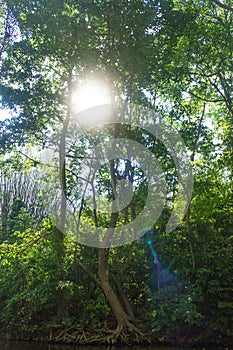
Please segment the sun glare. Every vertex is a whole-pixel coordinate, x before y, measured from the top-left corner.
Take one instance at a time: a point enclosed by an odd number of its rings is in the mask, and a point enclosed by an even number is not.
[[[73,99],[73,108],[75,113],[78,113],[91,108],[102,105],[110,103],[110,92],[107,85],[102,82],[98,81],[89,81],[84,83],[74,92]]]

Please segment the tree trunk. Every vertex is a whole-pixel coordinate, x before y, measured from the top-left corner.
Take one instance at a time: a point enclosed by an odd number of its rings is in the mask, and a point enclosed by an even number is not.
[[[120,302],[111,286],[109,281],[107,269],[106,254],[106,246],[108,246],[114,233],[115,228],[118,216],[118,214],[115,210],[114,205],[114,201],[116,198],[116,178],[114,166],[114,159],[109,160],[110,169],[110,173],[112,188],[113,206],[111,216],[108,227],[108,229],[104,237],[102,242],[101,247],[98,252],[98,274],[100,282],[101,287],[105,295],[106,299],[110,306],[113,312],[115,318],[117,322],[118,326],[123,327],[126,325],[129,320],[128,316],[125,312],[123,307]],[[115,140],[119,135],[119,125],[115,124],[114,136]],[[116,145],[113,139],[112,146],[112,150],[114,151]]]
[[[110,284],[106,267],[106,248],[99,248],[98,255],[98,274],[100,282],[100,285],[105,295],[107,301],[111,308],[117,324],[115,331],[106,339],[108,343],[115,344],[119,336],[123,342],[128,344],[137,343],[141,343],[145,341],[150,341],[149,337],[144,334],[134,325],[135,321],[136,321],[132,311],[132,317],[125,312],[124,308],[126,300],[123,300],[123,306],[120,301],[120,300],[115,293]],[[109,228],[107,232],[106,236],[112,236],[112,232],[114,229]],[[111,222],[117,218],[117,213],[112,214],[112,218]],[[128,303],[127,306],[131,306]],[[120,288],[120,286],[117,287]]]
[[[66,139],[68,128],[71,112],[71,104],[72,82],[72,69],[69,69],[68,84],[68,97],[67,114],[65,119],[63,123],[62,132],[60,137],[59,150],[59,172],[61,191],[62,189],[61,198],[59,228],[57,228],[57,247],[58,268],[60,269],[60,273],[58,273],[59,283],[64,278],[63,273],[63,260],[65,252],[64,241],[64,235],[66,219],[67,203],[66,204],[67,198],[66,173]],[[57,296],[58,303],[57,316],[57,322],[61,324],[64,313],[65,307],[65,303],[63,289],[58,287]]]
[[[117,294],[119,298],[124,306],[124,309],[126,313],[130,320],[130,321],[134,322],[135,320],[135,316],[133,312],[132,308],[128,299],[120,283],[114,275],[112,278],[115,286],[117,290]]]
[[[125,326],[129,320],[129,318],[125,312],[121,304],[111,286],[109,280],[105,264],[106,264],[105,259],[105,257],[106,249],[102,248],[100,248],[98,254],[98,274],[102,289],[111,308],[118,325],[121,324],[119,325]]]

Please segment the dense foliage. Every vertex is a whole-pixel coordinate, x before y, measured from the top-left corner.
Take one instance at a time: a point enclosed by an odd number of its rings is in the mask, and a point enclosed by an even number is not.
[[[233,9],[230,1],[128,0],[106,1],[42,0],[0,0],[0,78],[1,106],[11,111],[12,117],[1,121],[0,156],[1,169],[0,236],[0,323],[4,337],[18,337],[80,343],[149,342],[192,343],[198,342],[231,343],[233,336],[232,326],[233,310],[233,103],[232,97],[233,60]],[[55,224],[42,202],[46,196],[50,202],[60,180],[66,198],[74,209],[79,234],[84,235],[87,225],[106,227],[104,241],[113,227],[123,225],[134,220],[146,204],[149,183],[139,165],[129,160],[118,158],[105,163],[98,169],[95,192],[91,194],[76,181],[83,172],[82,158],[92,159],[93,145],[102,144],[113,137],[134,140],[156,156],[165,174],[168,195],[161,215],[147,235],[129,244],[109,249],[84,245],[71,234],[62,235],[67,224],[66,205],[62,197],[59,225]],[[113,123],[101,131],[98,127],[81,137],[70,127],[73,111],[73,94],[80,82],[93,79],[102,80],[109,88],[111,101],[126,101],[131,103],[134,119],[146,118],[142,111],[146,108],[156,112],[153,124],[158,116],[176,129],[186,144],[194,178],[192,198],[182,221],[172,233],[165,230],[178,192],[178,173],[168,149],[147,130]],[[123,179],[133,183],[134,193],[131,203],[118,213],[106,214],[97,207],[98,198],[104,198],[106,202],[116,199],[116,183]],[[54,152],[46,164],[42,164],[41,153],[48,154]],[[95,202],[94,209],[90,209],[90,201]]]

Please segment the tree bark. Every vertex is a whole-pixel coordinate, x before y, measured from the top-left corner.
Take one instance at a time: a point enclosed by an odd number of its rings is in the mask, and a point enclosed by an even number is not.
[[[113,210],[112,211],[107,231],[103,239],[101,246],[98,251],[98,275],[100,282],[101,287],[105,295],[106,299],[110,306],[117,322],[117,329],[121,330],[123,328],[128,325],[130,320],[123,307],[120,301],[114,291],[110,283],[107,270],[106,251],[107,251],[105,247],[109,245],[111,238],[113,235],[116,224],[118,217],[118,213]],[[116,179],[114,165],[114,160],[109,160],[111,181],[112,186],[113,202],[116,198]],[[119,135],[119,125],[115,124],[114,137],[116,139]],[[112,147],[113,151],[115,147],[115,142],[113,139]],[[113,209],[115,209],[113,203]]]
[[[66,173],[66,139],[68,128],[71,112],[71,105],[72,83],[72,68],[70,68],[68,74],[68,97],[67,114],[65,119],[63,123],[62,132],[60,137],[59,150],[59,172],[61,191],[61,199],[59,227],[57,229],[57,250],[58,268],[60,269],[60,273],[58,273],[58,277],[61,282],[63,278],[63,270],[62,272],[64,253],[65,255],[64,239],[64,235],[66,219],[67,203],[66,204],[67,198]],[[64,293],[62,289],[58,287],[57,296],[58,303],[57,316],[57,322],[61,324],[64,313],[65,307]]]
[[[99,248],[98,255],[98,274],[100,282],[101,287],[105,295],[106,299],[109,304],[111,308],[118,325],[121,324],[119,325],[125,326],[129,320],[129,319],[122,306],[111,286],[109,281],[108,274],[106,268],[106,248]]]
[[[128,316],[130,321],[134,322],[135,320],[135,316],[133,312],[132,308],[128,299],[120,283],[114,275],[113,278],[112,277],[115,287],[116,287],[118,296],[124,306],[125,311],[127,315]]]

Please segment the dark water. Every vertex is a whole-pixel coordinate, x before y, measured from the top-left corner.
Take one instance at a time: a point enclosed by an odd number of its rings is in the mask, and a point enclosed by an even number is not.
[[[42,344],[37,343],[15,342],[0,342],[0,350],[109,350],[111,349],[107,347],[103,347],[95,346],[97,347],[87,346],[83,346],[61,345],[51,345],[42,343]],[[210,350],[208,349],[215,350],[225,350],[232,349],[229,347],[221,347],[223,348],[215,347],[210,347],[206,346],[198,347],[168,347],[148,346],[133,346],[129,347],[112,347],[111,350],[130,350],[130,349],[135,350]]]

